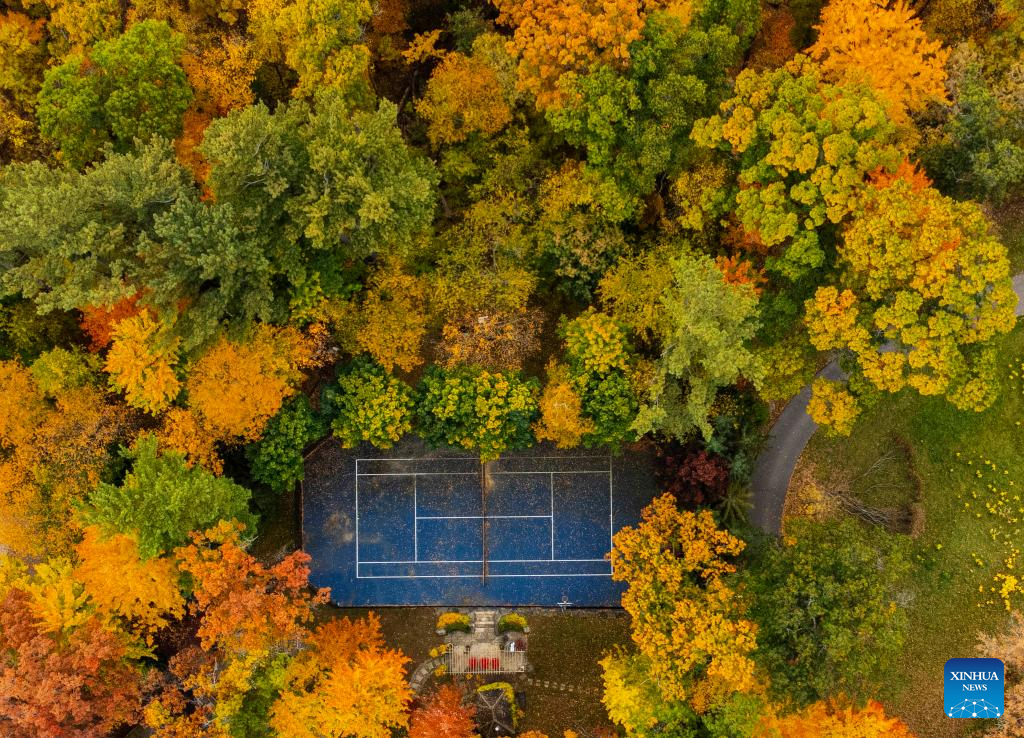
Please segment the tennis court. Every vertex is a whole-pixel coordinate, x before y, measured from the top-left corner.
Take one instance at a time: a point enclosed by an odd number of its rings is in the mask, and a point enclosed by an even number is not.
[[[313,584],[332,587],[332,600],[341,605],[449,604],[554,605],[564,600],[578,606],[617,606],[622,587],[612,580],[608,556],[614,531],[639,519],[639,512],[654,494],[645,457],[588,451],[571,454],[544,447],[485,463],[465,453],[432,451],[413,441],[386,453],[367,448],[347,450],[328,440],[309,456],[303,492],[303,532],[305,549],[313,558]]]

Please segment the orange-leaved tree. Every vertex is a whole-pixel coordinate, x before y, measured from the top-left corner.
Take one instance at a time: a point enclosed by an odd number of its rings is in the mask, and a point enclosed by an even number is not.
[[[442,686],[423,702],[422,706],[413,711],[409,729],[409,738],[473,738],[476,734],[475,715],[476,711],[474,706],[467,703],[465,695],[456,685],[447,684]]]
[[[328,590],[308,591],[309,555],[296,551],[272,567],[264,567],[241,546],[242,525],[234,522],[222,521],[207,531],[192,533],[192,544],[176,549],[180,569],[191,577],[194,599],[188,611],[200,619],[197,635],[201,645],[184,649],[171,659],[170,671],[173,678],[160,696],[146,707],[146,721],[159,738],[179,738],[195,724],[211,726],[212,735],[227,735],[227,728],[240,710],[257,674],[271,666],[278,657],[288,657],[300,650],[309,638],[308,628],[315,607],[327,601]]]
[[[346,738],[350,736],[362,736],[366,738],[389,738],[395,729],[408,726],[408,707],[413,695],[406,679],[405,666],[410,660],[399,651],[386,648],[378,619],[371,612],[365,619],[351,620],[346,617],[329,621],[319,626],[310,640],[310,648],[298,654],[289,666],[285,674],[286,685],[271,710],[271,726],[281,738]]]
[[[874,700],[869,700],[864,708],[860,708],[832,703],[816,702],[800,711],[780,717],[771,714],[761,721],[756,735],[760,738],[914,738],[909,729],[900,719],[886,716],[883,706]]]
[[[142,692],[140,673],[126,658],[126,649],[117,636],[93,617],[68,634],[48,633],[41,628],[32,611],[30,595],[18,588],[10,588],[0,599],[0,732],[7,738],[93,738],[104,735],[121,726],[133,724],[139,716]]]
[[[259,440],[267,422],[277,413],[285,399],[295,393],[304,369],[314,364],[314,342],[295,328],[258,325],[247,341],[236,341],[223,337],[215,344],[191,367],[187,384],[189,405],[205,427],[218,439],[230,442]]]
[[[946,64],[950,51],[942,47],[941,42],[930,40],[909,4],[903,0],[887,3],[881,0],[833,0],[822,10],[817,41],[808,50],[812,58],[818,61],[825,76],[832,81],[842,84],[863,82],[876,89],[889,102],[889,114],[896,120],[906,122],[908,112],[920,112],[930,102],[946,103]]]
[[[629,45],[640,37],[646,15],[642,3],[637,0],[608,0],[602,3],[591,0],[498,0],[499,23],[515,27],[509,50],[519,58],[517,88],[535,95],[538,108],[545,109],[559,105],[565,94],[558,84],[562,76],[571,72],[583,73],[599,62],[624,68],[629,62]]]

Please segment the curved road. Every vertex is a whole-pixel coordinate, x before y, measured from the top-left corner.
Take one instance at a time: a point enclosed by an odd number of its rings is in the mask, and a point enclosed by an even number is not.
[[[766,446],[756,460],[751,481],[753,493],[753,507],[750,521],[766,533],[778,536],[780,532],[786,494],[797,460],[817,427],[806,411],[810,395],[810,386],[803,388],[786,406],[771,429]],[[1016,311],[1017,316],[1024,316],[1024,273],[1013,276],[1013,287],[1018,296]],[[817,375],[838,381],[843,378],[843,373],[833,360]]]

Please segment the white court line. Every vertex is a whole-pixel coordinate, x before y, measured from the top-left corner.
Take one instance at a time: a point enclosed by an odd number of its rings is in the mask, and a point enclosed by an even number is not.
[[[496,574],[488,573],[488,578],[536,578],[553,577],[568,578],[591,577],[600,577],[609,578],[612,574],[606,573],[549,574]],[[464,578],[479,579],[481,574],[471,574],[469,575],[391,575],[357,576],[358,579],[401,579],[442,578]]]
[[[365,472],[361,473],[357,472],[357,476],[368,477],[406,476],[410,476],[414,477],[419,476],[478,476],[480,472],[405,472],[383,473],[371,473]]]
[[[609,455],[609,469],[608,473],[609,487],[609,553],[614,550],[614,510],[613,487],[612,464],[611,458]],[[613,567],[609,558],[610,567],[613,571]]]
[[[607,562],[608,560],[604,558],[596,558],[594,559],[511,559],[507,560],[499,559],[487,559],[492,563],[574,563],[597,562]],[[454,560],[424,561],[416,560],[414,561],[361,561],[360,565],[368,564],[377,565],[387,565],[391,564],[402,565],[421,563],[430,564],[452,564],[461,563],[468,564],[483,563],[482,560]]]
[[[553,472],[549,477],[550,507],[551,511],[550,538],[550,555],[552,560],[554,560],[555,548],[554,523],[554,491],[553,484],[554,476]]]
[[[418,509],[417,494],[418,494],[417,487],[417,479],[414,475],[414,559],[418,560],[418,525],[415,516]]]
[[[504,471],[490,472],[491,476],[504,475],[514,476],[525,475],[550,475],[561,474],[568,475],[591,474],[611,474],[611,469],[599,469],[597,470],[582,470],[560,471],[556,470],[552,471]]]
[[[428,563],[440,565],[463,563],[484,563],[480,561],[449,560],[432,562],[421,562],[418,558],[418,520],[471,519],[482,519],[484,516],[418,516],[418,495],[417,476],[473,476],[479,472],[411,472],[389,473],[359,473],[359,461],[387,462],[392,461],[433,461],[433,459],[417,458],[356,459],[355,480],[355,507],[356,527],[355,538],[357,579],[471,578],[477,578],[480,574],[462,575],[397,575],[365,576],[359,575],[359,567],[363,564],[409,564]],[[413,476],[414,485],[414,561],[365,562],[360,559],[359,528],[359,476]],[[551,515],[491,515],[486,517],[497,519],[550,519],[551,559],[522,559],[506,560],[488,559],[493,563],[540,563],[544,562],[567,563],[589,563],[609,560],[605,559],[554,559],[555,543],[554,524],[555,518],[553,480],[555,474],[607,474],[609,479],[609,545],[613,546],[614,526],[612,459],[608,456],[569,456],[523,457],[538,460],[601,459],[607,460],[609,468],[600,470],[553,471],[504,471],[490,472],[495,475],[549,474],[549,488],[551,499]],[[607,577],[611,574],[576,573],[572,574],[488,574],[498,578],[568,577]],[[449,460],[478,460],[478,457],[439,457],[436,461]]]
[[[485,517],[489,520],[492,519],[549,519],[553,517],[552,515],[489,515]],[[474,516],[416,516],[414,520],[451,520],[474,519],[484,519],[482,515]]]

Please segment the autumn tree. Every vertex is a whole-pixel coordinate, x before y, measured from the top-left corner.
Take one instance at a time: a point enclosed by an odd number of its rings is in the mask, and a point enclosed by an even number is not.
[[[862,709],[843,704],[816,702],[801,711],[791,713],[782,717],[770,716],[763,721],[759,728],[767,736],[777,736],[781,738],[886,738],[914,738],[908,727],[900,719],[887,716],[882,705],[875,700],[869,700]]]
[[[315,91],[326,88],[338,90],[349,99],[365,102],[369,96],[367,77],[370,55],[365,39],[365,27],[372,14],[370,0],[297,0],[290,2],[275,0],[258,0],[250,6],[250,29],[256,40],[257,48],[271,59],[280,58],[298,75],[298,82],[292,93],[298,97],[312,97]]]
[[[887,101],[889,113],[894,120],[907,122],[907,113],[920,113],[928,103],[947,103],[945,83],[946,77],[945,65],[950,53],[939,41],[930,40],[911,7],[902,0],[887,4],[871,0],[832,0],[822,9],[820,25],[816,26],[817,40],[807,51],[820,64],[823,75],[831,81],[843,84],[867,82]]]
[[[510,194],[495,199],[487,198],[472,204],[465,212],[462,221],[440,233],[436,241],[437,250],[435,271],[430,275],[430,297],[431,313],[448,321],[457,320],[467,315],[487,315],[495,311],[515,311],[525,309],[538,284],[537,274],[531,267],[535,253],[535,244],[522,219],[532,209],[525,198]]]
[[[539,399],[540,417],[533,429],[538,441],[552,441],[557,447],[566,449],[578,447],[585,437],[593,432],[595,423],[583,415],[582,398],[571,380],[565,365],[552,361],[547,368],[547,379]]]
[[[124,30],[121,5],[115,0],[43,0],[49,11],[49,21],[52,52],[56,59],[63,61],[76,55],[81,55],[99,42],[113,40]]]
[[[190,544],[175,550],[180,568],[192,578],[194,599],[188,610],[201,619],[197,633],[200,645],[182,650],[170,660],[170,677],[159,697],[146,705],[146,722],[160,738],[176,738],[201,728],[215,735],[226,735],[246,717],[253,718],[265,736],[270,707],[283,682],[271,687],[265,680],[283,679],[287,664],[307,641],[314,608],[327,600],[327,590],[312,592],[308,589],[308,555],[296,551],[272,567],[265,567],[245,551],[240,540],[241,525],[223,521],[203,533],[192,533]],[[255,696],[257,716],[246,715],[255,707],[246,700]]]
[[[668,263],[673,282],[659,295],[654,296],[663,314],[657,325],[662,352],[633,428],[639,434],[657,430],[683,441],[698,430],[707,440],[713,433],[708,417],[720,389],[734,383],[741,377],[756,381],[760,380],[762,368],[750,345],[758,328],[758,298],[750,285],[729,283],[713,261],[705,255],[683,249]]]
[[[46,56],[44,21],[13,10],[0,11],[0,104],[0,160],[9,161],[30,158],[38,146],[38,135],[33,112],[36,96],[42,82]]]
[[[347,255],[362,256],[374,251],[382,244],[402,246],[427,228],[433,217],[436,174],[430,161],[406,144],[396,123],[397,106],[383,99],[375,111],[352,113],[337,95],[323,94],[317,98],[316,110],[302,131],[311,166],[303,175],[302,184],[290,207],[303,226],[303,234],[315,249],[337,249],[339,243],[346,244]],[[332,185],[334,181],[350,183],[343,191]]]
[[[437,446],[452,446],[478,450],[483,458],[495,458],[507,449],[528,447],[534,440],[531,425],[536,418],[538,385],[535,379],[525,379],[517,373],[496,373],[467,367],[446,371],[432,365],[427,370],[418,390],[416,413],[418,431],[428,443]]]
[[[863,206],[843,232],[838,251],[839,285],[820,287],[807,303],[807,323],[811,342],[820,351],[840,350],[855,361],[857,373],[876,391],[896,392],[908,386],[925,395],[944,395],[960,408],[979,411],[989,406],[996,396],[995,359],[990,340],[1013,327],[1017,300],[1009,280],[1009,267],[1004,247],[991,235],[989,223],[976,204],[949,199],[928,186],[927,180],[915,180],[912,168],[904,167],[902,176],[877,178],[875,186],[865,193]],[[816,395],[821,396],[827,388],[818,384]],[[818,414],[825,421],[836,414]]]
[[[567,3],[550,0],[532,0],[525,2],[502,1],[496,4],[500,13],[498,22],[514,28],[510,49],[519,59],[517,87],[535,96],[538,107],[543,110],[561,104],[565,95],[558,85],[560,78],[568,72],[584,71],[599,61],[622,67],[629,62],[629,45],[641,36],[645,15],[643,5],[636,0],[620,0],[601,4],[578,0]]]
[[[54,398],[63,392],[90,385],[98,385],[99,358],[77,347],[66,349],[58,347],[42,353],[32,364],[30,369],[37,387],[49,398]]]
[[[358,349],[367,353],[389,372],[397,367],[405,371],[411,371],[422,363],[421,344],[426,333],[428,320],[426,309],[426,287],[421,279],[403,272],[398,264],[390,264],[375,274],[369,283],[369,288],[358,309],[359,326],[356,331],[355,340]]]
[[[476,38],[473,54],[467,55],[455,51],[446,55],[432,73],[422,99],[417,103],[416,111],[428,121],[427,134],[433,146],[459,143],[473,135],[488,137],[498,132],[512,120],[511,94],[502,84],[500,72],[492,58],[499,42],[495,33]]]
[[[141,556],[147,559],[171,552],[175,547],[187,543],[190,532],[204,530],[222,520],[239,520],[252,530],[255,520],[248,510],[250,492],[226,478],[218,478],[200,467],[187,467],[182,454],[175,452],[158,452],[156,438],[149,436],[139,439],[129,456],[133,466],[120,486],[101,482],[90,494],[80,514],[86,523],[99,526],[106,535],[124,534],[136,537]]]
[[[314,362],[312,341],[294,328],[261,324],[255,328],[248,340],[236,341],[223,336],[191,366],[186,384],[189,405],[215,437],[229,442],[259,440],[269,419],[276,415],[285,399],[297,392],[297,383],[303,378],[303,370]]]
[[[680,512],[669,494],[656,498],[644,511],[639,526],[627,526],[614,535],[612,555],[613,579],[629,583],[621,603],[631,617],[632,636],[652,680],[657,684],[663,700],[687,703],[698,715],[728,699],[733,693],[751,691],[755,683],[753,655],[757,625],[744,617],[742,606],[726,578],[736,570],[730,559],[743,551],[744,543],[716,526],[710,511]]]
[[[31,613],[28,594],[17,588],[10,588],[0,601],[0,731],[11,738],[91,738],[134,723],[140,715],[142,693],[140,671],[126,659],[126,650],[115,634],[106,629],[96,619],[90,619],[66,638],[41,630]]]
[[[897,590],[908,569],[897,542],[877,531],[863,531],[857,521],[821,524],[803,520],[793,525],[782,543],[768,550],[763,559],[747,573],[753,602],[749,613],[758,624],[758,649],[754,657],[772,677],[772,691],[780,701],[804,705],[845,695],[858,701],[876,694],[901,649],[907,625],[906,615],[897,603]]]
[[[685,730],[693,722],[693,713],[684,701],[666,699],[651,676],[651,661],[641,654],[613,653],[607,655],[601,660],[603,689],[602,701],[611,722],[623,728],[627,735],[642,738]]]
[[[592,309],[562,325],[559,332],[565,343],[566,378],[579,399],[582,422],[590,426],[590,431],[580,438],[585,445],[615,444],[631,438],[630,428],[636,417],[638,404],[631,377],[636,358],[623,325],[610,316]]]
[[[127,403],[154,414],[168,407],[180,391],[181,385],[175,371],[178,355],[179,340],[147,313],[141,313],[117,323],[112,332],[113,342],[107,356],[105,369],[110,376],[110,384],[115,389],[124,391]]]
[[[370,738],[388,738],[394,729],[407,727],[409,718],[407,710],[413,695],[406,680],[405,666],[410,660],[399,651],[386,648],[379,621],[371,612],[365,619],[352,621],[346,617],[328,621],[319,626],[310,639],[310,647],[296,656],[285,674],[285,685],[271,710],[271,726],[281,738],[344,738],[348,736],[366,736]]]
[[[734,97],[722,104],[721,113],[694,124],[693,137],[700,145],[730,153],[738,169],[736,185],[732,187],[730,197],[738,222],[751,238],[754,252],[765,254],[765,268],[790,280],[798,280],[824,267],[832,229],[857,210],[867,175],[883,167],[893,171],[903,158],[896,130],[877,94],[863,85],[843,85],[826,82],[819,67],[801,55],[782,68],[760,72],[745,69],[736,79]]]
[[[111,458],[110,450],[116,442],[123,439],[129,426],[123,408],[110,404],[94,386],[86,385],[57,392],[52,401],[46,400],[29,372],[13,362],[1,362],[0,367],[0,394],[4,399],[4,422],[0,422],[0,534],[0,543],[21,554],[36,555],[46,552],[67,553],[79,529],[72,517],[72,510],[97,483]]]
[[[464,693],[455,685],[447,684],[441,686],[425,700],[422,705],[412,712],[409,728],[409,738],[474,738],[476,734],[475,715],[475,707],[467,703]]]
[[[83,540],[76,546],[78,560],[73,571],[74,578],[82,583],[85,592],[101,618],[109,618],[148,645],[153,645],[153,635],[173,619],[179,618],[185,613],[185,602],[180,590],[178,572],[173,560],[166,558],[143,559],[134,536],[116,533],[105,537],[96,525],[85,528]]]
[[[165,22],[145,21],[131,27],[124,35],[116,39],[97,43],[89,52],[88,58],[73,55],[63,64],[48,71],[40,93],[38,113],[42,133],[56,142],[65,161],[72,166],[79,167],[93,160],[103,145],[110,142],[123,151],[137,139],[145,140],[154,135],[172,138],[181,130],[182,116],[191,98],[191,91],[178,60],[184,47],[181,36],[172,32]]]
[[[155,434],[160,448],[179,453],[183,456],[185,463],[190,466],[200,466],[219,476],[223,470],[223,464],[216,436],[195,413],[186,408],[173,407],[163,413],[160,426],[156,429]]]
[[[367,442],[379,448],[390,448],[412,429],[413,394],[411,389],[406,383],[390,374],[379,365],[365,358],[358,358],[341,372],[337,387],[325,390],[325,399],[331,407],[330,413],[334,415],[331,425],[335,437],[339,439],[343,447],[350,448],[361,442]]]
[[[550,174],[541,184],[537,197],[537,220],[532,230],[537,241],[537,259],[549,282],[559,291],[581,301],[589,300],[598,280],[617,259],[629,251],[630,245],[618,224],[632,213],[633,203],[628,195],[618,191],[613,184],[603,181],[578,162],[566,162],[560,169]]]

